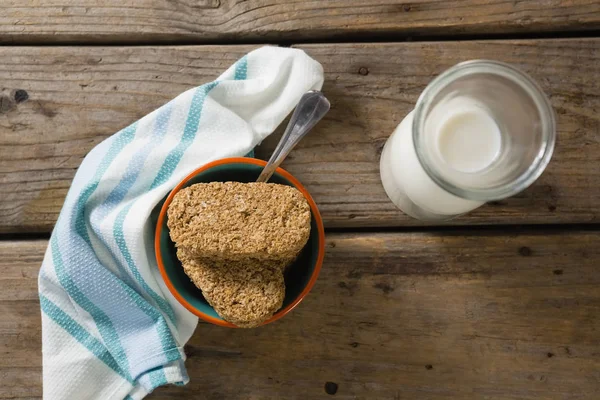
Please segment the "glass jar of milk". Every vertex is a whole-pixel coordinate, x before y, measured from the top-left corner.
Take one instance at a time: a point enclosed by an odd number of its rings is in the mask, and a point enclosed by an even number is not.
[[[418,100],[415,109],[407,115],[387,141],[380,160],[381,179],[386,192],[394,204],[411,217],[426,221],[443,221],[468,212],[489,201],[510,197],[526,188],[540,176],[552,156],[556,133],[554,113],[549,101],[535,81],[514,67],[500,62],[477,60],[462,63],[444,72],[428,85]]]

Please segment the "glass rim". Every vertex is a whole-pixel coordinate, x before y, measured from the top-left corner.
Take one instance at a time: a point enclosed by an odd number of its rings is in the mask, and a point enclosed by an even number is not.
[[[413,144],[418,159],[428,176],[442,188],[450,193],[462,198],[484,202],[504,199],[512,196],[524,190],[537,180],[547,166],[553,154],[556,138],[556,119],[554,111],[548,98],[537,82],[526,73],[509,64],[497,61],[487,60],[472,60],[457,64],[443,72],[430,82],[417,100],[412,128]],[[454,80],[473,73],[486,73],[500,76],[511,80],[525,90],[531,97],[542,119],[542,144],[534,160],[526,170],[516,178],[506,183],[485,189],[461,188],[445,179],[440,171],[434,167],[430,157],[427,153],[422,151],[423,145],[421,132],[424,126],[426,113],[429,109],[431,101],[438,93]]]

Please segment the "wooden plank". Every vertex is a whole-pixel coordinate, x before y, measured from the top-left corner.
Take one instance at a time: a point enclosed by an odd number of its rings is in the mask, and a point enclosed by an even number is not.
[[[600,136],[600,83],[595,78],[600,72],[600,39],[555,40],[312,45],[301,47],[323,64],[326,72],[325,92],[332,102],[332,109],[323,122],[295,149],[284,165],[304,183],[315,197],[328,227],[401,226],[419,224],[396,209],[386,196],[379,180],[379,154],[386,139],[405,115],[411,110],[424,87],[440,72],[460,61],[477,58],[491,58],[513,63],[533,75],[549,95],[558,114],[558,142],[554,157],[547,171],[534,186],[514,198],[494,203],[456,220],[450,224],[588,223],[596,221],[600,211]],[[73,175],[85,154],[99,141],[154,109],[185,89],[212,79],[251,47],[192,46],[188,47],[42,47],[0,48],[0,80],[5,88],[0,116],[0,231],[49,231],[54,224]],[[263,158],[268,158],[279,136],[273,134],[256,153]],[[25,89],[29,95],[29,101],[18,104],[13,100],[16,89]]]
[[[28,399],[41,398],[42,392],[41,318],[37,290],[37,276],[47,244],[45,240],[35,241],[0,241],[0,301],[0,399]]]
[[[0,57],[6,62],[0,66],[0,79],[5,89],[1,96],[0,125],[0,222],[0,231],[49,231],[55,222],[75,172],[86,153],[102,140],[190,88],[212,80],[252,48],[247,46],[226,47],[208,47],[114,48],[90,47],[0,48]],[[14,100],[18,89],[26,91],[29,99],[21,104]]]
[[[362,226],[391,226],[419,224],[397,210],[385,195],[379,178],[379,157],[384,144],[397,125],[414,107],[418,97],[427,84],[442,71],[460,62],[471,59],[494,59],[514,64],[533,76],[549,96],[558,116],[558,138],[554,156],[546,172],[532,187],[513,198],[492,203],[448,224],[489,224],[595,222],[598,215],[595,199],[600,195],[600,186],[594,182],[600,171],[600,99],[597,95],[597,80],[592,78],[600,73],[600,39],[580,40],[493,41],[386,44],[311,45],[301,47],[322,63],[327,74],[324,91],[332,97],[334,109],[317,132],[301,144],[300,150],[295,150],[285,167],[305,181],[316,198],[329,226],[347,227]],[[273,147],[274,138],[266,146]]]
[[[596,266],[600,255],[600,232],[553,230],[545,233],[513,229],[509,232],[487,229],[479,233],[458,230],[433,233],[329,234],[326,261],[313,291],[289,316],[264,328],[252,330],[231,330],[201,323],[186,348],[191,382],[185,387],[161,387],[150,399],[192,398],[212,399],[237,398],[326,399],[336,386],[336,398],[349,399],[536,399],[596,399],[600,388],[600,318],[600,272]],[[33,375],[40,368],[39,309],[35,300],[1,301],[0,346],[0,398],[40,397],[40,379]],[[45,242],[0,243],[0,253],[13,254],[0,261],[0,272],[12,267],[15,258],[26,269],[39,266]],[[28,379],[5,384],[18,375],[16,366],[29,374]],[[0,293],[12,284],[0,278]],[[33,287],[25,297],[35,296]]]
[[[414,0],[409,2],[401,0],[328,0],[301,2],[290,0],[146,0],[136,1],[108,0],[99,2],[92,0],[49,0],[24,2],[15,0],[5,0],[0,18],[0,43],[156,43],[224,41],[285,41],[361,38],[410,36],[417,35],[448,35],[591,30],[600,27],[600,4],[595,0],[550,0],[542,2],[535,0],[508,1],[504,0]]]

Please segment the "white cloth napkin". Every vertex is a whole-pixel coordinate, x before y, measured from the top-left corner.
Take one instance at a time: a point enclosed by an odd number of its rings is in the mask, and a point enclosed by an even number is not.
[[[149,218],[154,208],[179,181],[195,168],[216,159],[247,154],[282,122],[307,90],[322,88],[324,73],[320,64],[298,49],[263,47],[246,55],[214,81],[190,90],[102,142],[87,155],[77,172],[51,237],[39,276],[39,291],[42,313],[44,399],[141,399],[155,388],[166,383],[184,384],[188,381],[184,361],[183,345],[189,340],[197,324],[197,318],[177,303],[163,283],[157,269],[153,244],[154,227]]]

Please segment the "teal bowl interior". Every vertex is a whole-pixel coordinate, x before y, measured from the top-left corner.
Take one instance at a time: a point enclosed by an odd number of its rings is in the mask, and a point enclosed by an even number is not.
[[[160,250],[165,271],[175,290],[191,305],[197,310],[206,315],[221,320],[222,319],[203,297],[201,290],[196,287],[184,272],[180,262],[176,256],[176,248],[170,237],[166,218],[164,218],[160,238]],[[313,210],[311,210],[312,215],[311,222],[311,232],[308,242],[295,262],[286,269],[285,276],[286,293],[282,308],[284,309],[298,298],[308,284],[316,267],[319,251],[319,234]],[[213,167],[199,173],[187,182],[183,188],[197,183],[220,181],[255,182],[264,167],[258,165],[239,163],[230,163]],[[294,186],[292,183],[276,172],[268,182]],[[160,211],[162,203],[156,208]]]

